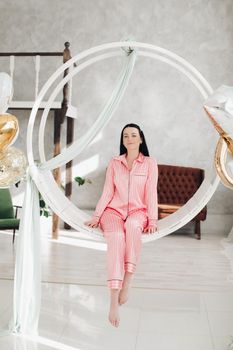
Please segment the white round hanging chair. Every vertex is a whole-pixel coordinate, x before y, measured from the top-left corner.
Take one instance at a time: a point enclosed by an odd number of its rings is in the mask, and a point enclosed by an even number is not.
[[[30,172],[35,183],[38,189],[49,206],[58,216],[72,227],[78,231],[77,236],[82,241],[82,245],[87,247],[90,242],[96,249],[100,249],[100,243],[105,245],[105,241],[102,233],[100,229],[93,229],[84,225],[84,221],[91,218],[71,202],[64,194],[55,181],[51,172],[54,167],[53,163],[54,159],[61,159],[60,163],[56,163],[56,167],[66,163],[72,159],[72,154],[64,163],[64,158],[60,155],[51,160],[46,161],[44,146],[44,134],[47,117],[54,100],[65,84],[69,81],[77,74],[87,67],[99,61],[113,57],[122,56],[122,48],[135,50],[137,57],[147,57],[161,61],[173,67],[184,74],[194,85],[197,88],[204,100],[212,93],[212,88],[196,68],[179,56],[165,49],[149,44],[132,41],[123,41],[104,44],[87,50],[75,56],[59,68],[49,79],[44,86],[37,98],[34,105],[30,116],[27,134],[27,150]],[[142,242],[149,242],[169,234],[183,226],[196,216],[207,203],[215,191],[219,183],[219,180],[212,166],[210,176],[206,177],[200,187],[190,200],[176,212],[163,219],[159,220],[159,231],[153,234],[142,234]],[[72,67],[75,62],[78,62],[78,66],[70,70],[69,74],[65,77],[57,84],[49,98],[40,121],[39,138],[39,152],[41,165],[35,164],[33,149],[33,145],[34,139],[33,134],[35,121],[40,104],[48,90],[67,68]],[[78,149],[82,151],[90,141],[90,131],[87,131],[87,135],[83,136],[80,141],[76,142],[76,154]],[[100,123],[98,127],[92,135],[92,139],[97,134],[106,123]],[[43,164],[50,164],[47,168]]]

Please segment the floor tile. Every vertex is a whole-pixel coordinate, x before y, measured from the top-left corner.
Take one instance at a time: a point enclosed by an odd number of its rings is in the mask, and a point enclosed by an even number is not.
[[[205,304],[208,311],[229,311],[233,312],[233,292],[217,292],[219,293],[212,292],[206,293],[208,292],[203,292],[202,294],[204,298]]]
[[[0,280],[0,315],[7,309],[12,305],[13,297],[13,281],[11,280]]]
[[[179,335],[205,335],[210,336],[207,315],[204,311],[199,312],[194,310],[193,312],[181,310],[181,311],[172,312],[170,311],[160,311],[156,312],[142,311],[141,316],[139,332],[154,331],[160,333],[171,333]]]
[[[141,310],[148,311],[155,311],[155,312],[163,310],[176,311],[196,311],[198,312],[205,311],[205,306],[203,297],[200,292],[185,291],[167,290],[152,289],[138,288],[134,288],[131,292],[131,297],[129,301],[129,305],[133,304],[139,306]],[[137,304],[139,299],[141,304]]]
[[[164,334],[155,333],[149,332],[140,332],[137,341],[136,350],[143,350],[141,349],[150,350],[156,350],[154,349],[163,350],[214,350],[210,339],[208,336],[195,335],[178,335],[170,333]]]
[[[108,328],[104,328],[91,326],[88,322],[85,326],[77,327],[77,322],[74,320],[68,324],[60,340],[62,342],[68,345],[75,346],[83,350],[120,350],[135,350],[136,340],[136,333],[134,332],[120,330],[120,328],[115,329],[110,324]]]
[[[48,311],[44,309],[42,307],[40,315],[39,324],[39,335],[43,337],[46,337],[53,340],[58,340],[60,337],[67,323],[67,319],[55,309],[52,311]]]
[[[209,321],[212,334],[215,336],[233,336],[233,312],[225,312],[219,311],[217,312],[213,311],[209,311],[208,314]]]
[[[218,336],[214,336],[213,339],[214,346],[214,350],[232,350],[233,348],[233,336],[226,336],[222,337]]]
[[[37,341],[33,341],[20,336],[12,335],[5,337],[0,337],[0,349],[3,350],[53,350],[56,348],[42,344],[38,343]]]

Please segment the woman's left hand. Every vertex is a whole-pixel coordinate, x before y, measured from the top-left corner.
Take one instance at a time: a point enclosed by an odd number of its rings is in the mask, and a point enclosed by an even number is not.
[[[144,232],[146,232],[150,234],[156,232],[157,230],[157,226],[155,225],[148,225],[144,230]]]

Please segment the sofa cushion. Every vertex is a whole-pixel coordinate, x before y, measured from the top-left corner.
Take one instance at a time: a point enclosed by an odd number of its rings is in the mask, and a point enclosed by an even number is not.
[[[11,219],[7,218],[9,219],[0,219],[0,230],[3,229],[17,229],[19,228],[19,224],[20,220],[18,219]]]

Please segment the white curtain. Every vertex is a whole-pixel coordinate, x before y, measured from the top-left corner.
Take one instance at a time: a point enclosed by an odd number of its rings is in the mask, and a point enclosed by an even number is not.
[[[41,286],[40,288],[41,274],[40,247],[40,219],[39,196],[37,188],[29,172],[27,181],[25,194],[22,212],[22,216],[20,221],[19,236],[17,242],[17,247],[15,267],[14,292],[13,310],[14,314],[13,332],[22,332],[34,334],[37,332],[41,297]]]

